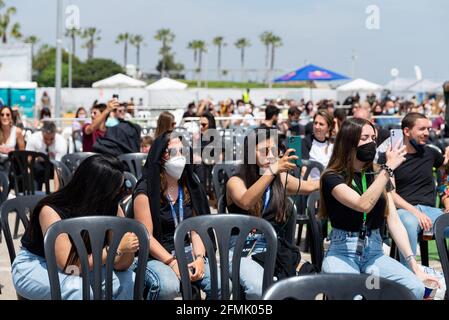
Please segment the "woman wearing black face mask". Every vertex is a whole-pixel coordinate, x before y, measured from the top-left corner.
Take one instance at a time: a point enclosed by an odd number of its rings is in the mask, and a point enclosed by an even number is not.
[[[389,149],[386,154],[387,162],[378,172],[374,172],[372,162],[376,153],[376,130],[368,120],[352,118],[344,121],[336,139],[332,155],[328,166],[321,178],[321,190],[320,215],[329,217],[333,228],[330,236],[331,242],[329,249],[323,262],[322,269],[324,273],[363,273],[374,274],[397,282],[407,287],[415,294],[418,299],[422,299],[424,294],[424,281],[438,281],[421,271],[415,259],[409,243],[406,231],[400,220],[390,193],[393,188],[388,185],[394,170],[405,161],[405,147]],[[411,271],[397,261],[385,255],[382,248],[383,242],[379,230],[386,218],[389,230],[399,249],[407,259],[410,266]]]

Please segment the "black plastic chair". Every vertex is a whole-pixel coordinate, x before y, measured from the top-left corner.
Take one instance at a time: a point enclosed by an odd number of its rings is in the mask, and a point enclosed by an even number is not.
[[[9,192],[9,178],[6,172],[0,171],[0,184],[2,189],[0,193],[0,204],[7,200],[7,199]]]
[[[359,298],[366,300],[416,300],[414,294],[406,287],[396,282],[383,278],[378,277],[371,280],[372,275],[362,274],[319,274],[317,275],[310,275],[290,278],[282,280],[274,284],[266,293],[263,298],[265,300],[284,300],[288,299],[303,300],[314,300],[322,293],[327,300],[360,300]],[[367,284],[374,284],[379,283],[379,289],[371,288]]]
[[[14,181],[14,187],[16,195],[29,195],[36,194],[36,190],[35,171],[35,164],[41,161],[44,167],[44,178],[43,182],[45,186],[45,190],[46,194],[50,194],[50,181],[54,168],[47,154],[30,151],[11,151],[8,155],[11,165],[11,171]]]
[[[81,270],[89,270],[88,255],[86,245],[83,239],[84,232],[87,232],[89,237],[93,260],[93,282],[92,284],[88,272],[81,272],[83,284],[83,300],[90,300],[90,288],[92,285],[93,297],[94,300],[102,300],[102,256],[106,235],[110,236],[109,248],[106,262],[105,289],[105,300],[112,300],[112,276],[115,253],[124,234],[128,232],[133,232],[139,238],[139,251],[134,290],[134,300],[143,300],[144,279],[147,257],[148,257],[149,239],[145,226],[137,221],[125,218],[104,216],[87,216],[78,218],[61,220],[51,225],[46,234],[44,240],[44,246],[51,291],[52,300],[61,300],[61,295],[59,278],[58,274],[59,270],[56,262],[55,247],[56,238],[61,234],[68,234],[76,248],[79,258],[81,266]]]
[[[215,194],[217,201],[217,207],[218,213],[226,213],[226,201],[225,196],[226,184],[230,177],[234,174],[235,170],[234,166],[229,164],[225,164],[217,164],[213,166],[212,173],[212,180]]]
[[[118,156],[118,159],[124,163],[125,165],[125,169],[131,173],[137,178],[138,178],[139,180],[142,175],[142,171],[144,164],[145,160],[147,159],[148,155],[144,153],[132,153],[128,154],[123,154]]]
[[[307,180],[309,178],[310,174],[313,169],[318,169],[320,174],[324,171],[324,166],[320,163],[316,161],[310,160],[302,160],[302,165],[306,167],[306,171],[303,177],[303,180]]]
[[[192,287],[187,266],[187,261],[184,249],[185,245],[185,236],[192,230],[197,232],[204,243],[209,261],[211,278],[211,299],[218,300],[218,272],[216,256],[213,241],[210,236],[210,232],[215,231],[215,235],[218,245],[220,260],[221,300],[230,300],[229,275],[229,256],[231,232],[234,230],[239,230],[238,239],[235,246],[232,262],[232,295],[234,300],[239,300],[241,296],[240,277],[239,279],[240,263],[244,243],[248,235],[254,228],[263,233],[267,242],[267,249],[265,257],[263,280],[263,292],[265,292],[273,282],[273,278],[277,247],[277,238],[275,230],[266,220],[252,216],[237,214],[220,214],[216,215],[206,215],[189,218],[180,223],[174,233],[175,250],[179,266],[181,277],[183,298],[186,300],[192,300]]]
[[[62,162],[61,161],[51,160],[53,164],[57,174],[59,183],[59,188],[61,188],[65,186],[69,183],[72,178],[72,173],[70,169]]]
[[[98,153],[88,152],[77,152],[75,153],[67,154],[62,157],[61,162],[62,162],[69,168],[72,173],[74,173],[82,161],[89,157],[93,155],[96,155]]]
[[[3,203],[1,207],[1,225],[5,239],[11,263],[12,264],[16,256],[16,254],[11,233],[8,217],[11,212],[16,212],[18,217],[24,226],[25,230],[28,228],[29,223],[29,219],[27,214],[32,212],[39,201],[45,197],[45,195],[30,195],[28,196],[20,196],[16,198],[8,200]]]
[[[320,195],[319,191],[311,193],[308,197],[307,202],[307,212],[309,220],[307,224],[310,244],[312,264],[316,265],[320,271],[324,257],[323,238],[319,221],[318,221],[316,216],[318,208],[318,203],[320,199]]]
[[[443,271],[446,284],[449,284],[449,253],[447,239],[444,234],[446,229],[449,228],[449,214],[444,214],[439,216],[435,222],[434,226],[436,243],[440,261],[442,266]],[[449,300],[449,293],[446,289],[445,298],[447,300]]]

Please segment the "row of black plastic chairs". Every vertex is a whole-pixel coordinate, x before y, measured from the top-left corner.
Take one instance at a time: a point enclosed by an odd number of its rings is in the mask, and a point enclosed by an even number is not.
[[[367,299],[415,299],[409,290],[394,282],[380,278],[380,290],[368,290],[365,284],[368,276],[354,275],[329,275],[303,276],[279,281],[273,285],[273,276],[276,257],[277,237],[273,227],[265,220],[250,216],[235,214],[219,214],[194,217],[183,221],[175,231],[175,249],[180,268],[183,298],[189,300],[193,298],[192,289],[188,273],[187,262],[184,252],[184,238],[192,229],[199,233],[204,242],[211,269],[211,298],[229,300],[231,297],[236,300],[241,299],[240,286],[233,284],[231,293],[228,279],[234,284],[238,284],[241,254],[247,235],[254,227],[264,233],[268,245],[264,265],[263,290],[265,299],[315,299],[318,294],[324,294],[325,299],[353,299],[357,296]],[[115,252],[123,235],[127,232],[133,232],[138,236],[140,246],[134,291],[134,299],[143,299],[144,285],[144,274],[150,240],[144,225],[132,219],[113,217],[97,216],[62,220],[54,224],[48,229],[44,242],[52,299],[61,300],[61,295],[55,253],[55,241],[59,234],[66,233],[71,237],[79,255],[82,270],[88,270],[87,249],[80,233],[88,231],[93,258],[93,269],[94,277],[90,277],[85,273],[81,273],[83,286],[83,299],[112,299],[112,275],[114,254],[109,254],[106,261],[106,276],[102,278],[101,252],[103,251],[105,235],[111,230],[110,247],[109,252]],[[8,200],[1,206],[1,223],[12,264],[15,258],[15,252],[8,221],[11,212],[17,212],[26,229],[29,223],[27,214],[43,196],[34,195]],[[438,247],[442,261],[444,260],[443,268],[447,280],[448,253],[443,231],[449,224],[449,216],[444,215],[436,221],[436,234]],[[234,251],[232,273],[229,272],[229,253],[231,232],[236,229],[240,230]],[[220,271],[217,264],[215,247],[218,251]],[[105,293],[103,294],[101,287],[105,281]],[[219,293],[218,277],[220,277],[221,286]]]

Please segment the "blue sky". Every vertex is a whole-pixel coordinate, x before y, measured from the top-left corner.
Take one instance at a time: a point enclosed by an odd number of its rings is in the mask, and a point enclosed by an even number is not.
[[[410,1],[402,0],[279,0],[275,1],[261,0],[168,0],[161,1],[147,0],[64,0],[65,4],[77,5],[80,9],[81,27],[95,26],[101,29],[102,40],[95,52],[95,56],[112,58],[122,63],[123,47],[114,43],[116,36],[122,32],[139,33],[145,37],[147,46],[142,49],[141,58],[143,71],[150,71],[157,64],[159,43],[152,39],[157,29],[170,28],[176,35],[173,47],[177,59],[188,68],[194,68],[193,53],[186,49],[188,42],[194,39],[201,39],[211,44],[213,38],[219,35],[224,36],[228,46],[224,49],[222,66],[226,69],[238,69],[240,65],[239,51],[232,45],[238,37],[248,37],[253,45],[246,51],[246,67],[251,68],[263,68],[265,51],[258,37],[265,30],[271,30],[283,39],[284,46],[276,51],[276,67],[286,71],[298,68],[306,61],[329,68],[347,75],[351,75],[351,53],[354,48],[358,57],[356,64],[356,76],[384,84],[390,79],[390,68],[397,67],[402,77],[414,77],[414,65],[420,66],[425,78],[443,80],[449,79],[449,43],[446,38],[449,27],[449,0]],[[55,44],[56,0],[6,0],[7,5],[15,5],[18,10],[15,20],[20,21],[24,35],[35,34],[46,43]],[[380,29],[368,30],[365,25],[368,15],[365,11],[368,5],[375,5],[379,7]],[[217,59],[217,49],[210,44],[206,61],[209,68],[215,68]],[[129,63],[135,63],[135,51],[132,47],[129,52]],[[86,57],[86,50],[78,46],[77,50],[82,59]],[[239,72],[235,78],[239,80]]]

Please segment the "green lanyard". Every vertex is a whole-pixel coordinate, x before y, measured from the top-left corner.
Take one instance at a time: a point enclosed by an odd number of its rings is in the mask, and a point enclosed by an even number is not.
[[[364,171],[362,171],[362,188],[363,192],[361,191],[360,190],[354,179],[352,181],[352,185],[357,192],[361,195],[366,192],[367,188],[366,176]],[[367,217],[367,213],[365,211],[363,214],[363,224],[367,223],[366,222]]]

